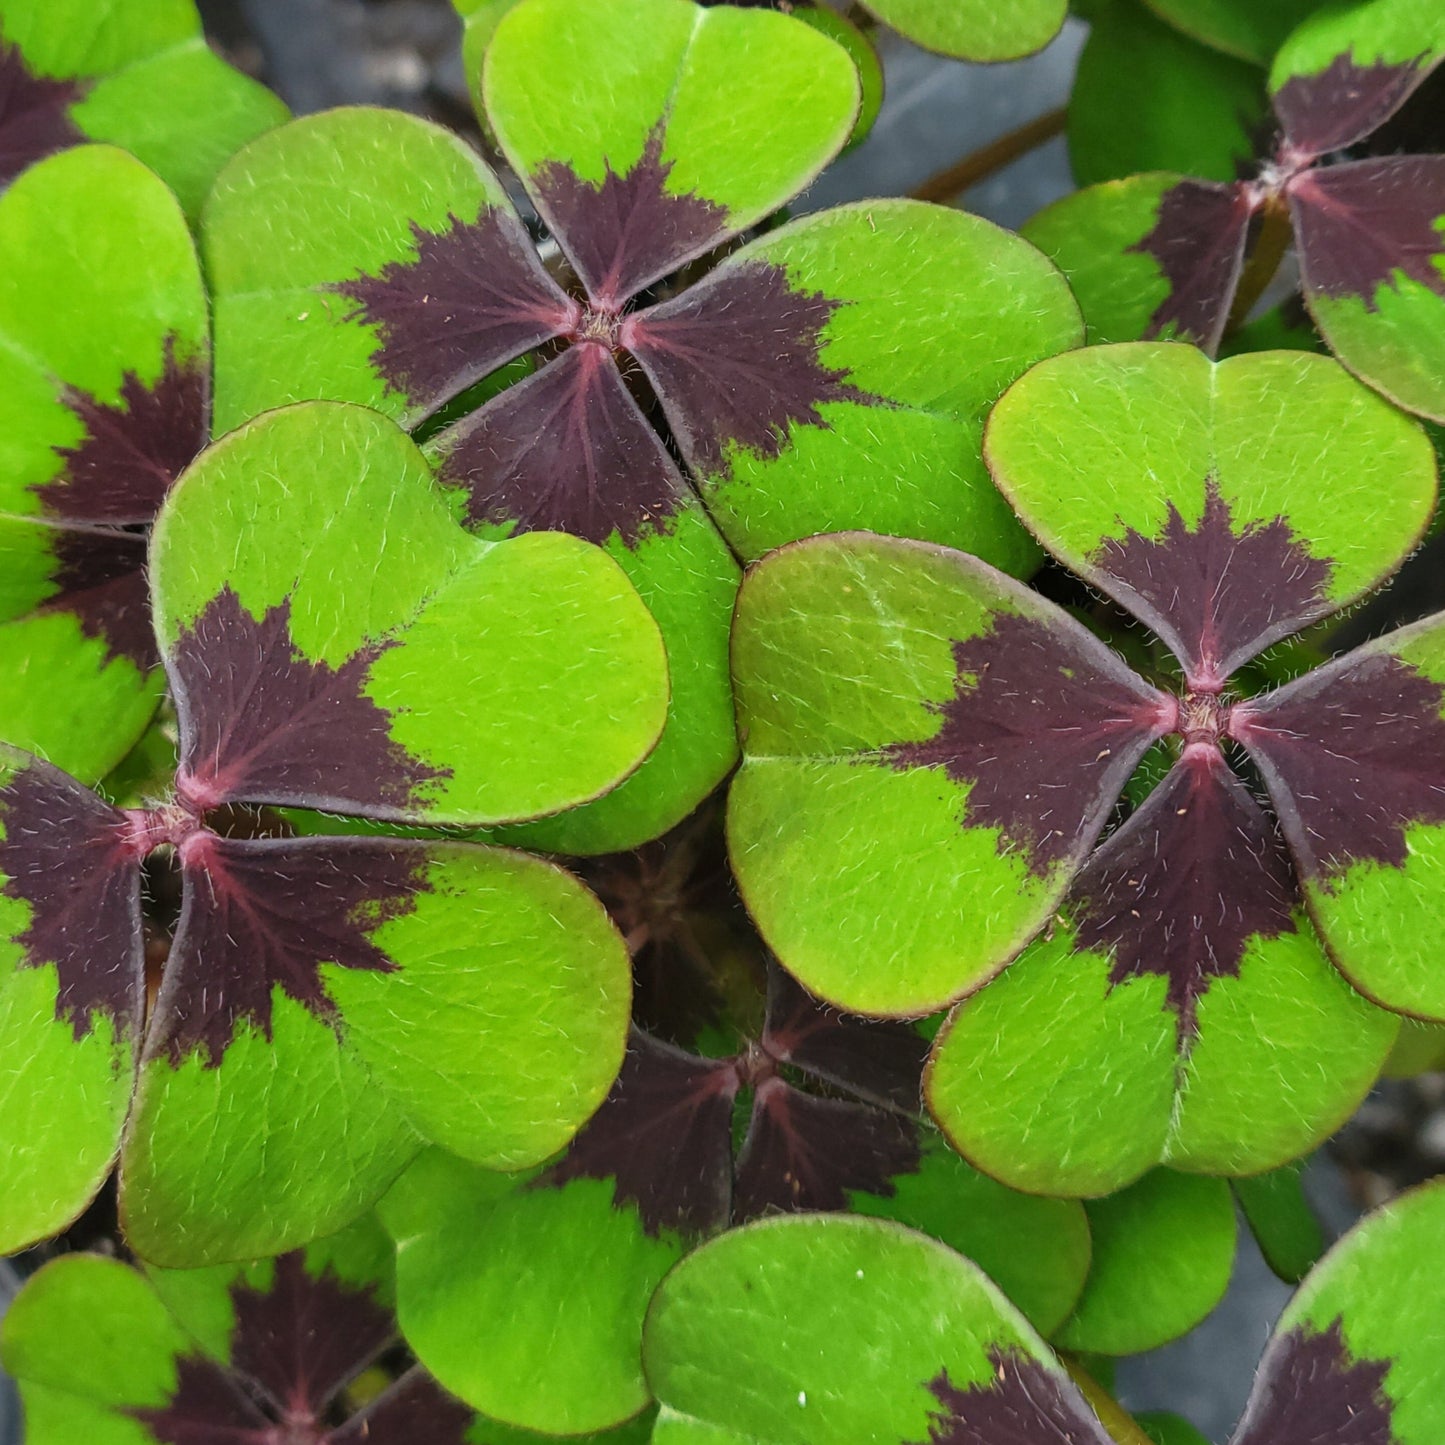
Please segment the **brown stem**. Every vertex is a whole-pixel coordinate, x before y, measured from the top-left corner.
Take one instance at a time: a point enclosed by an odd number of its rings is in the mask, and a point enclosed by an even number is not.
[[[1062,1360],[1068,1372],[1112,1438],[1120,1445],[1152,1445],[1151,1440],[1134,1420],[1093,1378],[1074,1357],[1064,1355]]]
[[[1260,211],[1260,221],[1253,245],[1242,269],[1226,325],[1226,335],[1231,334],[1244,324],[1253,308],[1275,276],[1292,240],[1292,225],[1287,204],[1281,196],[1272,194],[1265,199]]]
[[[1067,121],[1067,108],[1061,107],[1044,114],[1001,136],[929,178],[910,193],[913,198],[938,203],[948,202],[1062,132]]]

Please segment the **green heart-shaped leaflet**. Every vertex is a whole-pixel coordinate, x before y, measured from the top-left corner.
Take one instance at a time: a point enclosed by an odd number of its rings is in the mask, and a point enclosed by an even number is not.
[[[1064,0],[866,0],[867,8],[887,24],[926,49],[967,60],[993,62],[1016,59],[1039,50],[1057,34],[1067,14]]]
[[[20,111],[25,128],[5,157],[24,163],[85,139],[112,143],[130,151],[158,173],[176,193],[188,214],[195,215],[215,174],[226,159],[254,136],[287,118],[287,109],[273,93],[224,62],[207,46],[194,0],[125,0],[99,7],[87,0],[0,0],[0,66],[11,66],[10,93],[32,102]]]
[[[159,179],[133,158],[109,147],[87,146],[39,162],[0,196],[0,728],[6,741],[40,754],[89,783],[96,781],[123,757],[147,724],[163,690],[143,579],[145,544],[135,527],[150,522],[175,474],[205,442],[210,351],[206,301],[197,257],[177,202]]]

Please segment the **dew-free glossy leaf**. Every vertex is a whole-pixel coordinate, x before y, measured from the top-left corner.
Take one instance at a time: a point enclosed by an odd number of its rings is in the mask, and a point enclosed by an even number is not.
[[[1304,292],[1314,320],[1333,351],[1358,375],[1406,409],[1445,421],[1445,249],[1445,156],[1389,156],[1312,169],[1294,180],[1289,190]]]
[[[730,798],[729,839],[734,868],[749,909],[782,963],[812,991],[841,1008],[884,1014],[920,1014],[992,978],[1049,917],[1143,751],[1166,726],[1167,700],[1136,678],[1085,629],[1023,587],[969,556],[920,543],[848,533],[798,544],[759,564],[744,583],[734,633],[734,668],[745,757]]]
[[[1287,34],[1319,7],[1319,0],[1145,0],[1149,7],[1179,30],[1226,54],[1267,66]]]
[[[1185,667],[1189,686],[1213,688],[1266,646],[1361,595],[1396,567],[1417,540],[1434,504],[1434,459],[1424,433],[1326,358],[1292,353],[1255,353],[1214,364],[1193,348],[1167,343],[1097,347],[1045,361],[1006,394],[991,417],[986,450],[996,481],[1040,538],[1067,566],[1115,598],[1168,644]]]
[[[1069,100],[1069,156],[1076,181],[1081,187],[1151,171],[1173,171],[1221,182],[1234,180],[1242,167],[1255,159],[1256,135],[1267,111],[1263,72],[1257,67],[1203,46],[1157,18],[1135,0],[1121,0],[1105,9],[1092,21]]]
[[[176,201],[159,179],[131,157],[109,147],[87,146],[41,161],[0,197],[0,566],[0,726],[7,741],[44,755],[85,781],[94,782],[117,763],[144,729],[162,689],[144,582],[145,540],[134,529],[152,520],[173,480],[204,443],[208,427],[209,352],[206,304],[197,257]]]
[[[1300,152],[1311,157],[1344,148],[1364,138],[1392,116],[1445,57],[1445,17],[1433,0],[1357,0],[1353,3],[1322,6],[1291,33],[1275,55],[1268,86],[1287,140]]]
[[[881,20],[922,47],[941,54],[974,61],[993,62],[1016,59],[1041,49],[1059,31],[1066,14],[1065,0],[866,0],[866,7]]]
[[[813,28],[785,15],[726,7],[705,10],[684,0],[630,0],[601,10],[584,0],[527,0],[505,16],[485,52],[483,88],[487,114],[503,150],[599,309],[612,312],[650,283],[785,204],[838,152],[852,130],[859,103],[859,76],[846,52]]]
[[[1263,1359],[1252,1396],[1230,1445],[1269,1445],[1288,1439],[1339,1441],[1343,1445],[1423,1445],[1445,1428],[1445,1376],[1438,1276],[1421,1263],[1433,1256],[1445,1231],[1445,1189],[1431,1184],[1393,1201],[1370,1215],[1338,1243],[1308,1277],[1283,1314]]]
[[[1074,290],[1087,323],[1090,344],[1157,338],[1191,340],[1212,353],[1220,343],[1243,262],[1252,209],[1246,193],[1239,186],[1194,180],[1172,173],[1147,173],[1089,187],[1062,198],[1033,217],[1019,232],[1058,264]]]
[[[0,745],[0,1049],[7,1062],[0,1080],[0,1250],[10,1253],[57,1231],[83,1210],[111,1167],[133,1084],[144,1006],[139,866],[126,844],[124,817],[53,767]]]
[[[151,1030],[122,1171],[122,1204],[131,1241],[146,1258],[185,1264],[273,1251],[345,1224],[377,1198],[425,1140],[497,1169],[528,1167],[561,1147],[601,1102],[620,1063],[630,992],[626,951],[596,900],[568,875],[526,855],[465,845],[382,839],[227,840],[200,832],[181,845],[187,899]]]
[[[547,275],[499,180],[461,139],[420,119],[389,111],[347,107],[298,120],[254,141],[223,170],[207,204],[203,238],[215,306],[217,343],[216,424],[219,434],[269,408],[304,399],[354,400],[412,425],[499,366],[567,328],[577,308]]]
[[[1387,635],[1244,706],[1234,730],[1262,771],[1304,885],[1306,900],[1338,966],[1367,994],[1392,1008],[1430,1018],[1445,1018],[1445,983],[1438,960],[1439,929],[1445,924],[1445,622],[1437,616]]]
[[[201,807],[239,800],[321,807],[414,823],[488,824],[550,813],[601,794],[637,765],[659,736],[666,710],[665,662],[656,628],[617,564],[578,540],[550,533],[494,543],[470,537],[456,525],[419,451],[390,421],[359,407],[316,402],[268,414],[212,447],[172,493],[158,525],[152,560],[159,634],[175,688],[182,730],[180,790]],[[266,541],[237,553],[237,531]]]
[[[219,167],[241,144],[286,118],[286,108],[274,94],[221,61],[207,46],[193,0],[126,0],[97,9],[89,0],[2,0],[0,16],[0,187],[11,180],[27,165],[55,151],[88,139],[113,143],[134,153],[165,180],[193,216]]]
[[[409,1345],[445,1385],[491,1418],[531,1430],[575,1434],[616,1426],[640,1412],[651,1399],[641,1374],[641,1324],[651,1293],[685,1248],[677,1233],[649,1230],[635,1204],[615,1195],[610,1181],[577,1177],[551,1184],[548,1174],[515,1178],[482,1171],[438,1151],[428,1151],[408,1171],[383,1201],[382,1217],[397,1240],[398,1313]]]
[[[1295,1163],[1255,1176],[1233,1180],[1234,1193],[1250,1229],[1268,1265],[1281,1279],[1297,1284],[1318,1261],[1325,1247],[1323,1228],[1302,1188],[1303,1163]]]
[[[971,1262],[921,1235],[858,1217],[793,1217],[767,1221],[728,1234],[690,1255],[664,1280],[649,1313],[643,1351],[648,1378],[663,1406],[654,1440],[672,1445],[766,1441],[771,1445],[869,1445],[876,1441],[947,1445],[1014,1438],[1029,1445],[1105,1445],[1109,1438],[1033,1330]]]
[[[1237,1229],[1233,1198],[1225,1181],[1156,1169],[1125,1190],[1085,1205],[1093,1248],[1091,1270],[1075,1312],[1051,1338],[1058,1347],[1086,1354],[1119,1355],[1143,1353],[1187,1333],[1209,1314],[1223,1297],[1233,1269]]]
[[[678,298],[629,320],[629,345],[650,377],[712,511],[735,548],[746,560],[815,532],[860,528],[963,547],[1008,571],[1025,572],[1037,556],[989,483],[979,457],[982,420],[1000,392],[1036,360],[1079,344],[1078,312],[1055,268],[1018,238],[966,213],[902,200],[857,203],[798,220],[750,244]]]

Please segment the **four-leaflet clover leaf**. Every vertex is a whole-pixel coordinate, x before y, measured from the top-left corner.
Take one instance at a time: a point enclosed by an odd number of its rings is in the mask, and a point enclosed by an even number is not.
[[[1415,153],[1407,135],[1404,154],[1389,125],[1445,58],[1445,16],[1432,0],[1360,0],[1318,9],[1289,34],[1274,57],[1267,84],[1280,134],[1274,149],[1246,180],[1208,181],[1160,171],[1092,185],[1047,208],[1022,231],[1063,267],[1081,300],[1093,341],[1166,336],[1189,339],[1214,352],[1234,311],[1247,258],[1268,255],[1271,272],[1293,231],[1305,302],[1327,345],[1350,369],[1407,410],[1445,421],[1445,248],[1445,156]]]
[[[490,543],[458,529],[413,442],[385,418],[358,406],[314,402],[270,413],[209,448],[167,496],[149,557],[156,632],[179,716],[180,760],[173,796],[146,809],[116,810],[46,762],[6,748],[0,794],[0,1045],[13,1063],[5,1084],[0,1248],[12,1249],[54,1232],[79,1212],[109,1170],[124,1124],[120,1211],[136,1251],[160,1263],[194,1263],[283,1250],[355,1219],[429,1140],[495,1168],[523,1168],[557,1151],[603,1099],[622,1059],[631,989],[626,950],[597,900],[569,875],[532,857],[473,844],[393,837],[273,837],[253,805],[322,809],[410,825],[492,826],[576,805],[617,784],[653,747],[666,715],[667,671],[658,629],[616,564],[585,542],[552,533]],[[178,924],[155,1005],[146,1019],[141,900],[142,864],[172,856],[184,891]]]
[[[479,85],[486,123],[554,243],[546,265],[499,179],[462,141],[408,116],[344,109],[283,126],[242,151],[220,177],[205,211],[202,242],[215,295],[217,425],[223,429],[276,404],[315,397],[361,402],[429,432],[426,446],[468,527],[486,537],[552,527],[601,543],[628,572],[661,625],[673,671],[673,715],[661,745],[636,778],[597,805],[514,837],[579,854],[630,848],[669,829],[717,785],[737,758],[725,653],[740,558],[814,531],[860,526],[969,546],[1010,571],[1030,567],[1038,553],[988,481],[980,450],[983,415],[1005,386],[1035,361],[1079,342],[1078,310],[1054,267],[1018,238],[965,214],[896,199],[844,207],[765,231],[697,279],[698,263],[766,221],[803,189],[848,140],[859,104],[858,72],[842,47],[790,15],[677,0],[524,0],[504,16],[487,47]],[[484,379],[521,357],[526,376],[504,390]]]
[[[1299,1154],[1343,1119],[1372,1080],[1396,1027],[1340,976],[1390,1008],[1441,1017],[1445,992],[1433,951],[1445,895],[1445,641],[1440,618],[1402,630],[1263,697],[1235,698],[1230,679],[1262,649],[1354,600],[1394,569],[1418,539],[1435,501],[1435,459],[1424,433],[1326,358],[1271,352],[1214,364],[1191,346],[1145,342],[1074,352],[1038,365],[994,409],[986,449],[998,483],[1047,548],[1167,643],[1183,676],[1168,692],[1142,679],[1069,614],[973,558],[934,547],[862,535],[822,538],[779,551],[751,573],[741,596],[733,651],[746,758],[730,797],[730,851],[746,901],[772,947],[806,986],[843,1008],[917,1014],[978,990],[1046,929],[1000,980],[962,1005],[934,1048],[929,1103],[955,1145],[976,1165],[1018,1187],[1092,1195],[1120,1186],[1159,1161],[1206,1172],[1253,1173]],[[1171,739],[1178,757],[1143,805],[1093,850],[1136,763],[1159,739]],[[1289,849],[1233,763],[1245,756],[1261,773]]]

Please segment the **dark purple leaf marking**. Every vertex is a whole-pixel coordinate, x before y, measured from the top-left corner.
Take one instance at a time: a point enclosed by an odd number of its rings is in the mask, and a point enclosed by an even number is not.
[[[389,735],[390,715],[363,692],[368,668],[390,643],[365,646],[337,668],[305,658],[293,645],[289,629],[290,599],[255,620],[228,586],[177,637],[168,660],[181,721],[182,745],[177,790],[202,810],[235,801],[347,805],[363,787],[367,797],[394,809],[414,806],[426,786],[447,775],[410,754]]]
[[[1363,299],[1367,310],[1377,310],[1376,293],[1382,286],[1395,284],[1401,274],[1445,297],[1445,274],[1438,262],[1445,254],[1445,237],[1435,224],[1445,213],[1445,156],[1408,156],[1364,160],[1305,171],[1289,187],[1304,285],[1309,293],[1334,298],[1354,295]]]
[[[209,425],[209,372],[202,356],[178,360],[174,335],[166,339],[162,374],[152,387],[142,383],[133,371],[124,375],[117,404],[106,404],[81,391],[68,388],[64,399],[84,427],[84,438],[73,447],[55,449],[65,468],[58,477],[34,488],[49,519],[94,524],[142,524],[152,522],[173,482],[206,444]]]
[[[669,1231],[696,1238],[722,1229],[728,1221],[732,1156],[731,1116],[739,1082],[733,1059],[702,1059],[633,1030],[619,1078],[598,1112],[578,1135],[565,1156],[536,1182],[542,1186],[559,1186],[575,1178],[613,1179],[615,1203],[634,1203],[648,1235]]]
[[[750,1126],[738,1158],[733,1213],[735,1223],[775,1211],[848,1210],[854,1191],[890,1198],[896,1192],[895,1177],[916,1172],[922,1162],[918,1122],[897,1113],[854,1102],[804,1094],[774,1075],[757,1086]]]
[[[844,301],[793,288],[784,268],[760,260],[725,266],[675,299],[625,319],[622,339],[648,373],[690,465],[706,475],[723,470],[731,447],[771,459],[788,446],[794,426],[827,426],[819,408],[830,401],[877,405],[880,399],[851,385],[845,372],[827,367],[822,356],[827,326]]]
[[[1392,1406],[1383,1386],[1391,1363],[1352,1358],[1345,1341],[1341,1321],[1337,1319],[1318,1335],[1298,1327],[1276,1338],[1271,1344],[1246,1411],[1232,1438],[1232,1445],[1394,1445],[1396,1438],[1391,1424]]]
[[[650,530],[660,530],[691,496],[670,456],[629,392],[606,345],[584,341],[524,381],[509,388],[445,435],[441,480],[466,489],[470,524],[515,522],[523,530],[564,530],[600,545],[616,533],[629,545]]]
[[[1209,479],[1200,523],[1190,529],[1171,501],[1162,534],[1150,538],[1132,530],[1105,540],[1088,561],[1116,600],[1160,636],[1183,663],[1191,690],[1217,692],[1238,665],[1305,622],[1330,610],[1325,591],[1333,567],[1328,560],[1312,557],[1294,536],[1283,516],[1237,529],[1214,480]]]
[[[1047,621],[1015,613],[997,613],[990,632],[952,644],[958,677],[956,694],[938,708],[943,725],[928,741],[894,745],[884,750],[883,759],[899,769],[941,766],[954,781],[970,784],[966,805],[968,826],[998,828],[1000,852],[1021,851],[1031,872],[1042,874],[1088,849],[1144,750],[1169,726],[1173,703],[1138,679],[1098,642],[1063,616]]]
[[[177,1386],[166,1406],[126,1412],[145,1426],[160,1445],[327,1445],[365,1441],[370,1445],[402,1445],[402,1441],[460,1445],[472,1417],[417,1370],[408,1374],[365,1410],[340,1427],[332,1425],[341,1389],[388,1346],[397,1334],[394,1319],[368,1286],[345,1284],[326,1269],[317,1276],[307,1272],[302,1251],[279,1257],[270,1290],[258,1290],[239,1279],[230,1289],[234,1315],[228,1365],[198,1354],[177,1359]]]
[[[770,965],[767,1020],[762,1042],[766,1054],[877,1105],[915,1115],[921,1111],[922,1076],[930,1044],[909,1022],[864,1020],[845,1015],[813,998],[777,964]]]
[[[932,1422],[927,1445],[1110,1445],[1110,1438],[1066,1380],[1039,1363],[1011,1352],[992,1347],[988,1354],[995,1370],[990,1382],[961,1388],[954,1385],[945,1370],[928,1385],[944,1410]]]
[[[0,892],[29,906],[31,913],[26,927],[16,940],[24,967],[55,966],[58,975],[57,1018],[69,1023],[77,1040],[90,1033],[95,1011],[112,1018],[119,1033],[138,1024],[144,1001],[139,859],[128,843],[125,817],[55,768],[38,760],[28,760],[0,786],[0,874],[6,878]]]
[[[1162,193],[1153,229],[1127,251],[1152,256],[1169,285],[1169,293],[1152,314],[1146,338],[1169,337],[1191,340],[1212,355],[1217,350],[1226,325],[1243,264],[1250,224],[1255,208],[1249,189],[1242,184],[1224,185],[1185,179]]]
[[[249,1023],[269,1036],[275,987],[335,1027],[337,1012],[325,992],[319,971],[327,963],[353,969],[393,972],[396,964],[370,937],[385,921],[409,912],[425,885],[426,850],[418,844],[368,839],[255,840],[225,839],[198,829],[180,847],[185,886],[183,910],[158,1007],[152,1055],[164,1052],[174,1066],[199,1049],[208,1067],[218,1067],[240,1024]]]
[[[451,216],[448,230],[434,234],[412,222],[415,258],[390,262],[375,276],[362,276],[331,287],[357,303],[354,316],[375,327],[380,341],[370,360],[390,388],[418,409],[429,410],[513,358],[571,328],[579,309],[548,276],[519,221],[503,208],[492,208],[471,224]]]
[[[1283,84],[1273,97],[1273,106],[1291,146],[1305,157],[1314,157],[1349,146],[1368,135],[1392,116],[1430,73],[1424,58],[1400,63],[1356,64],[1348,52],[1337,55],[1327,68],[1313,75],[1296,75]]]
[[[330,1445],[465,1445],[473,1438],[469,1433],[476,1420],[471,1411],[444,1391],[418,1368],[409,1372],[365,1410],[326,1437]]]
[[[30,71],[19,49],[10,45],[0,35],[0,189],[7,185],[33,162],[86,140],[83,134],[70,118],[69,107],[83,97],[84,87],[77,80],[41,78]]]
[[[1181,1043],[1195,1035],[1197,1004],[1216,977],[1237,975],[1249,940],[1294,931],[1293,910],[1299,894],[1285,849],[1271,820],[1232,771],[1216,743],[1188,744],[1179,762],[1124,826],[1098,849],[1076,879],[1067,910],[1077,926],[1076,947],[1112,956],[1110,982],[1116,984],[1151,973],[1167,979],[1166,1003],[1178,1016]]]
[[[143,535],[120,530],[67,528],[53,528],[55,567],[52,578],[56,591],[35,609],[40,613],[68,612],[74,616],[84,636],[104,642],[107,662],[116,658],[129,658],[143,673],[160,664],[160,659],[152,625],[145,572],[146,542]]]
[[[1235,706],[1230,729],[1258,762],[1303,877],[1323,884],[1355,862],[1368,860],[1399,868],[1407,857],[1405,830],[1414,823],[1445,824],[1445,689],[1387,652],[1365,649],[1312,672],[1273,694]]]
[[[720,242],[733,231],[726,209],[696,194],[671,192],[665,187],[673,164],[663,160],[663,126],[653,131],[639,160],[624,176],[616,173],[609,162],[600,186],[584,181],[562,161],[547,161],[532,175],[529,190],[597,308],[615,311],[645,286]]]

